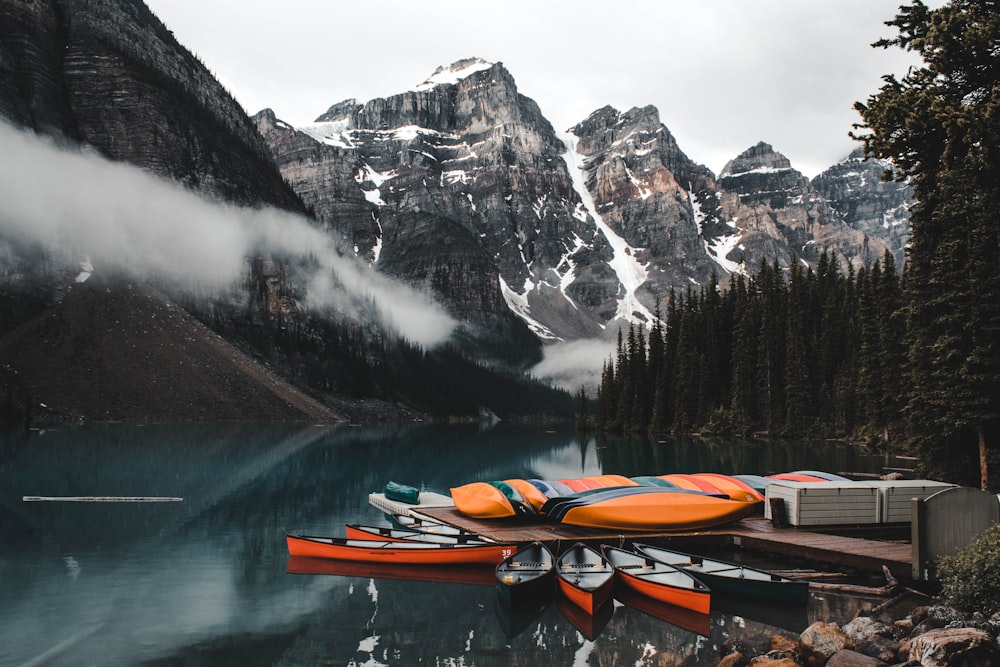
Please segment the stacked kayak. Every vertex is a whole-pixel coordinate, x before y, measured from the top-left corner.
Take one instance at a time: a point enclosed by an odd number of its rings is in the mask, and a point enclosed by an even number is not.
[[[476,482],[452,488],[451,495],[457,509],[469,517],[493,519],[531,516],[569,525],[612,530],[685,530],[711,527],[735,521],[753,512],[758,503],[763,501],[764,495],[750,484],[735,477],[710,473],[696,473],[629,478],[619,475],[602,475],[573,479],[542,480],[538,479],[510,479],[488,482]]]

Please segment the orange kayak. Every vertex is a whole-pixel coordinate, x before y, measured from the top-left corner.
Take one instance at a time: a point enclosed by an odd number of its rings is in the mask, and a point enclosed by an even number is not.
[[[656,600],[704,614],[710,614],[710,589],[691,575],[663,562],[647,557],[635,552],[607,545],[602,545],[603,554],[614,567],[616,572],[616,580],[629,589]]]
[[[683,530],[704,528],[725,524],[742,518],[752,512],[753,504],[697,493],[687,493],[663,489],[663,491],[619,496],[571,507],[562,517],[561,522],[565,524],[602,529],[619,530]]]
[[[725,493],[714,484],[710,480],[699,478],[692,474],[666,474],[659,477],[673,484],[679,488],[713,494]]]
[[[517,551],[517,545],[505,544],[441,544],[422,542],[397,542],[373,540],[352,540],[348,538],[308,536],[290,534],[285,536],[290,556],[299,556],[379,563],[438,565],[459,564],[487,564],[496,565]]]
[[[695,473],[692,475],[696,478],[707,480],[721,491],[728,494],[731,499],[748,502],[764,502],[765,496],[744,481],[728,475],[724,475],[716,473]]]

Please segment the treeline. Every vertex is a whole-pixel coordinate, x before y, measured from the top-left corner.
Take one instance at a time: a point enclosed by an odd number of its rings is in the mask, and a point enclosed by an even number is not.
[[[904,396],[904,325],[902,280],[890,253],[870,267],[843,270],[824,252],[814,270],[796,263],[786,270],[763,262],[754,276],[733,275],[728,289],[720,289],[716,277],[697,291],[691,286],[683,293],[671,293],[648,331],[632,326],[619,336],[615,356],[605,364],[591,421],[600,432],[650,436],[696,432],[752,434],[761,431],[773,436],[866,436],[889,439],[898,425]]]

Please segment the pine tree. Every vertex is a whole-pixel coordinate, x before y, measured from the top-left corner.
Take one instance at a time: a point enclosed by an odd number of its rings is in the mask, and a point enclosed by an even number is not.
[[[862,117],[866,154],[893,160],[900,177],[909,177],[917,203],[912,210],[907,276],[907,345],[912,390],[906,412],[910,431],[927,470],[962,480],[964,461],[978,462],[980,486],[989,487],[987,462],[1000,426],[1000,226],[996,223],[1000,204],[1000,49],[996,48],[1000,25],[1000,4],[995,0],[955,0],[933,11],[919,1],[902,7],[895,19],[886,23],[898,30],[898,37],[880,41],[875,46],[896,47],[919,54],[925,64],[900,79],[888,75],[878,93],[855,105]]]

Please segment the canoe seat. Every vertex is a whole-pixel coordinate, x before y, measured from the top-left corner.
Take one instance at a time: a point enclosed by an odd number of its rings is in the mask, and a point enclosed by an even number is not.
[[[514,561],[509,564],[513,567],[524,568],[547,568],[551,567],[551,563],[547,562]]]

